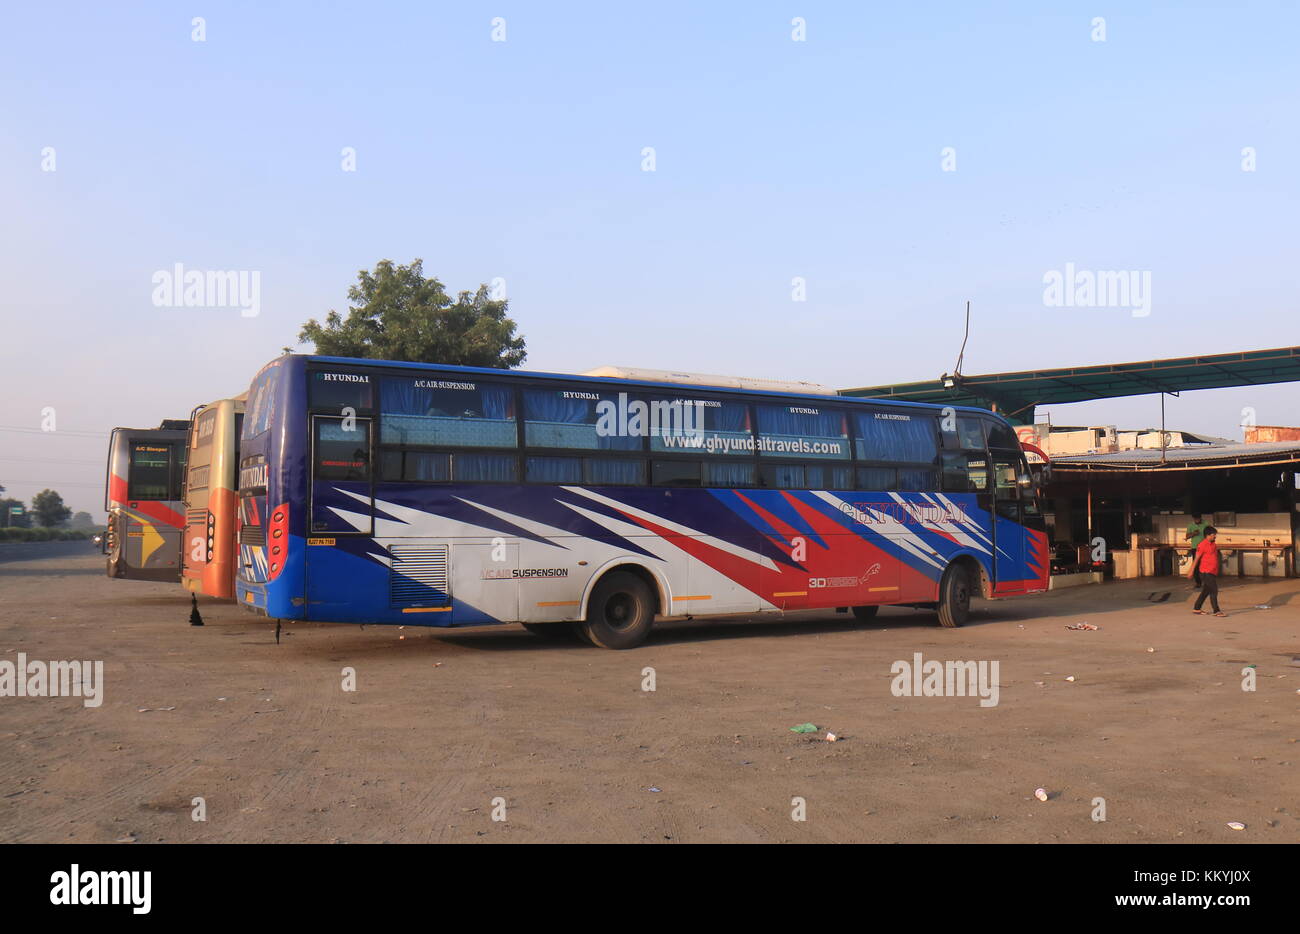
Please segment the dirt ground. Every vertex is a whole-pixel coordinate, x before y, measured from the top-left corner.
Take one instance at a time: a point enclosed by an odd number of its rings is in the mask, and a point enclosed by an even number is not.
[[[104,703],[88,710],[79,698],[0,697],[0,841],[7,842],[595,842],[1295,842],[1300,840],[1300,660],[1300,581],[1226,581],[1221,597],[1228,619],[1193,616],[1187,582],[1171,579],[1080,587],[1036,597],[980,604],[965,628],[943,631],[930,611],[887,608],[869,625],[828,611],[777,618],[679,621],[663,624],[644,648],[623,652],[547,642],[515,626],[459,630],[293,623],[276,646],[273,625],[228,603],[201,602],[206,627],[189,627],[187,595],[179,586],[107,580],[97,554],[0,563],[0,659],[103,659]],[[973,697],[895,697],[890,665],[917,652],[926,659],[999,661],[1000,703],[983,709]],[[1257,665],[1257,691],[1242,691],[1242,668]],[[191,820],[194,797],[205,798],[207,822]],[[344,666],[356,670],[356,691],[342,690]],[[804,798],[806,821],[791,820],[794,797]],[[1092,820],[1096,797],[1105,798],[1106,822]],[[646,667],[654,668],[656,691],[641,690]],[[822,729],[806,736],[789,730],[806,721]],[[1087,620],[1099,631],[1069,631],[1066,625]]]

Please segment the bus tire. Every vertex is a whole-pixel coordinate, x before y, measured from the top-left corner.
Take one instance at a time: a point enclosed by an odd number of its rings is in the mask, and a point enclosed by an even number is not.
[[[877,616],[879,609],[879,605],[865,605],[863,606],[855,606],[851,608],[853,616],[860,621],[869,621]]]
[[[644,581],[635,574],[615,570],[602,578],[591,593],[586,619],[579,625],[584,636],[595,645],[609,649],[629,649],[640,645],[647,637],[653,624],[655,609],[653,595]]]
[[[568,622],[552,622],[532,623],[526,622],[521,624],[528,632],[550,641],[575,641],[575,624]]]
[[[971,576],[966,568],[958,564],[952,564],[945,570],[939,585],[938,618],[941,625],[946,628],[956,628],[965,623],[969,615],[971,595]]]

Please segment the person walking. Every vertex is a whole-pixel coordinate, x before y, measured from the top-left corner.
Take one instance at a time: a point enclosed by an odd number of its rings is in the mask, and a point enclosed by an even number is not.
[[[1192,513],[1192,521],[1185,530],[1185,538],[1190,547],[1187,556],[1192,559],[1193,579],[1194,585],[1193,589],[1200,587],[1202,583],[1200,573],[1196,567],[1196,555],[1197,549],[1204,537],[1209,525],[1202,521],[1202,513]]]
[[[1212,526],[1207,526],[1193,558],[1193,575],[1198,573],[1201,586],[1201,591],[1192,611],[1199,615],[1206,615],[1202,607],[1208,597],[1215,617],[1227,616],[1221,611],[1218,601],[1218,586],[1217,579],[1220,568],[1220,557],[1216,542],[1217,530]]]

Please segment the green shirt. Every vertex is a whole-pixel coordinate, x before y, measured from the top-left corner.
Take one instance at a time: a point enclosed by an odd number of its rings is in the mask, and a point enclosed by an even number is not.
[[[1194,548],[1200,544],[1204,537],[1205,533],[1205,529],[1209,527],[1209,523],[1203,521],[1199,523],[1195,522],[1188,525],[1186,529],[1186,534],[1192,536],[1189,540],[1190,546]]]

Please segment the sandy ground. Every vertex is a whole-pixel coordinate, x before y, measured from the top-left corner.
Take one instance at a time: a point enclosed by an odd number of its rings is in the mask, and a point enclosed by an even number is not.
[[[294,623],[276,646],[272,625],[229,604],[203,603],[206,627],[188,627],[188,597],[178,586],[107,580],[98,555],[0,563],[0,659],[103,659],[105,703],[87,710],[79,698],[0,697],[0,841],[278,842],[458,841],[1295,842],[1300,839],[1300,661],[1300,581],[1227,582],[1222,596],[1228,619],[1192,616],[1186,583],[1171,579],[1096,586],[980,605],[968,626],[947,632],[925,610],[886,610],[870,625],[830,613],[800,613],[783,619],[682,621],[663,624],[646,646],[626,653],[545,641],[515,626],[455,631]],[[927,659],[999,661],[1000,703],[984,709],[971,697],[894,697],[890,665],[917,652]],[[789,731],[804,721],[838,733],[842,742]],[[1257,691],[1242,691],[1242,668],[1257,665]],[[195,796],[206,799],[207,822],[190,819]],[[342,691],[343,667],[356,669],[357,691]],[[1106,822],[1092,821],[1094,797],[1105,798]],[[795,796],[805,800],[806,821],[790,819]],[[654,668],[657,691],[642,691],[644,668]],[[1083,619],[1102,628],[1083,633],[1064,628]],[[505,822],[491,819],[497,798],[504,799]]]

